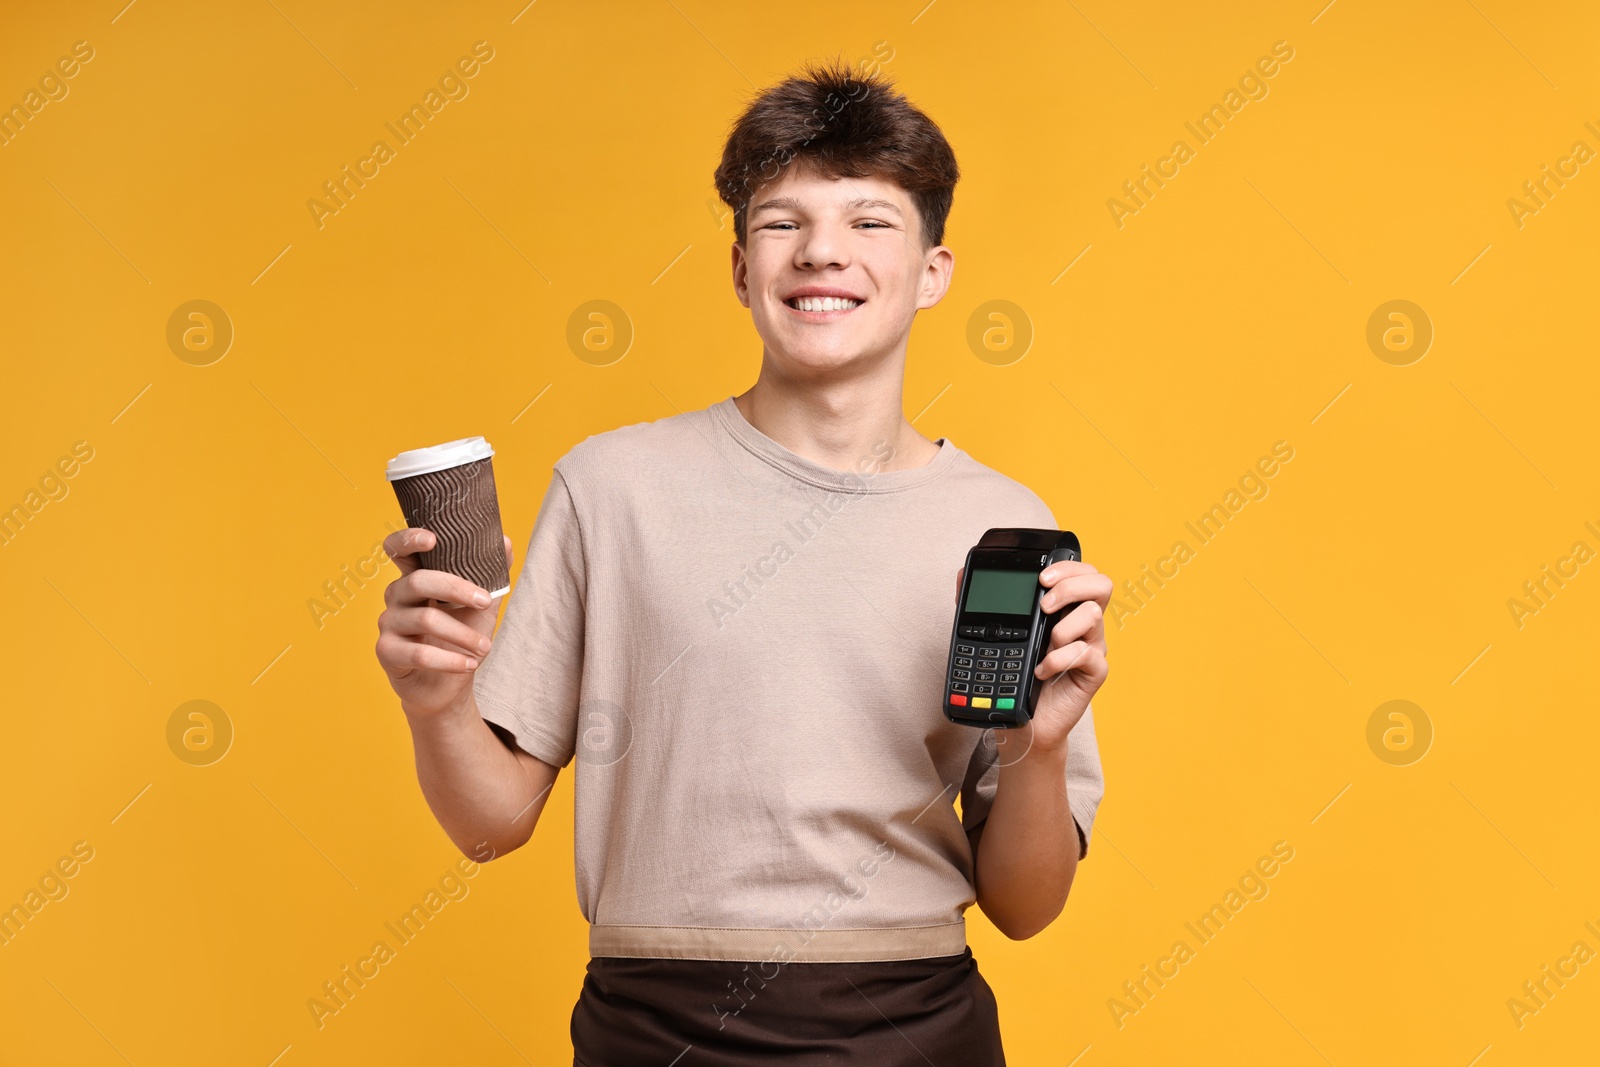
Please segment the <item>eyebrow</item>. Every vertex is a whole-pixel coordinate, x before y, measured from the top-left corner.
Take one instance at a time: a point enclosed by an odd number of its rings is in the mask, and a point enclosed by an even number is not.
[[[751,211],[751,217],[767,210],[778,210],[805,211],[804,205],[796,198],[789,196],[783,196],[767,200],[755,206]],[[884,199],[862,197],[850,201],[843,205],[845,211],[861,208],[873,208],[891,211],[904,221],[904,213],[893,203]]]

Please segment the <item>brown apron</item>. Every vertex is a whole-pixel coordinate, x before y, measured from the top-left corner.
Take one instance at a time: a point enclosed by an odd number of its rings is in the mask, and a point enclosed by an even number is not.
[[[996,1001],[969,948],[959,955],[910,960],[848,963],[771,963],[606,957],[592,958],[571,1021],[576,1067],[736,1067],[770,1063],[799,1067],[1004,1067]]]

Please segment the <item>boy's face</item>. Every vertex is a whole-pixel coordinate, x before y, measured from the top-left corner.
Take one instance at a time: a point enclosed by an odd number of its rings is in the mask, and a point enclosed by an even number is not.
[[[937,304],[949,287],[954,254],[944,245],[924,249],[919,214],[909,194],[897,185],[877,178],[821,178],[799,161],[755,193],[750,202],[745,246],[733,245],[733,280],[740,303],[749,308],[769,359],[780,361],[779,371],[801,377],[880,360],[903,350],[917,310]],[[807,310],[799,306],[802,297],[815,288],[851,298],[857,304],[833,310]]]

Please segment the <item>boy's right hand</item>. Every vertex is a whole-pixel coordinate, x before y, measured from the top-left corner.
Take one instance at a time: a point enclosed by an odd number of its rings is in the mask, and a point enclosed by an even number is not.
[[[377,657],[408,716],[433,716],[457,707],[471,692],[473,674],[490,647],[496,619],[496,604],[485,589],[463,578],[439,570],[420,569],[414,554],[432,549],[437,539],[429,529],[410,528],[386,536],[383,546],[402,574],[385,588],[386,609],[378,618]],[[513,554],[510,536],[503,537],[509,569]]]

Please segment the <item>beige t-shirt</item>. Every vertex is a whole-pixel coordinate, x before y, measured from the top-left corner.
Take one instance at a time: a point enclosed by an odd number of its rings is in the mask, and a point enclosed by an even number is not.
[[[750,425],[730,397],[706,409],[592,435],[557,461],[501,624],[473,683],[481,715],[528,753],[559,767],[575,759],[576,882],[593,956],[834,962],[958,955],[966,946],[963,912],[976,901],[967,830],[987,817],[999,777],[997,732],[951,723],[942,714],[942,685],[956,605],[956,574],[988,527],[1058,528],[1050,509],[1028,488],[981,464],[944,438],[933,461],[913,469],[880,471],[893,451],[881,441],[850,471],[834,471],[790,451]],[[1070,735],[1065,790],[1085,854],[1104,784],[1090,708]]]

